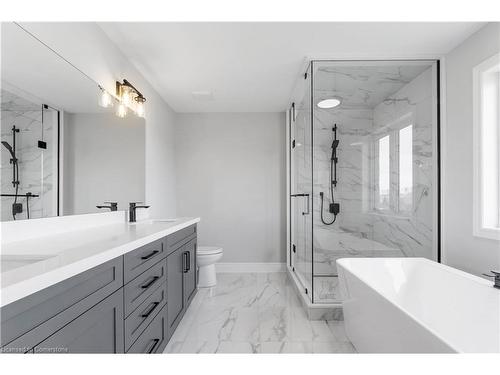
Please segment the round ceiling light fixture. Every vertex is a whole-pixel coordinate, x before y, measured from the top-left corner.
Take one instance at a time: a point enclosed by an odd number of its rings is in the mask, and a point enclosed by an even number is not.
[[[330,98],[324,99],[318,102],[317,105],[320,108],[325,109],[329,109],[334,108],[340,105],[342,101],[340,97],[332,97]]]

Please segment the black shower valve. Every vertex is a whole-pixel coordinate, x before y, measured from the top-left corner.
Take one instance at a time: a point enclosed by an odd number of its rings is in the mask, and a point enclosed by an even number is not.
[[[331,214],[338,215],[340,211],[340,204],[338,203],[330,203],[329,207],[329,211]]]
[[[15,217],[15,215],[23,212],[23,207],[22,203],[13,203],[12,206],[12,213]]]

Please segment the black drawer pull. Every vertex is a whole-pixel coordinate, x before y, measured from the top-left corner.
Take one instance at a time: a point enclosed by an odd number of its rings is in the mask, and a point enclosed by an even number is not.
[[[154,276],[148,283],[141,285],[142,290],[143,289],[147,289],[153,285],[160,277],[158,276]]]
[[[158,250],[154,250],[156,251],[153,251],[147,255],[146,256],[142,256],[141,259],[141,260],[145,260],[149,259],[158,253],[160,252]]]
[[[154,302],[153,304],[152,302],[152,307],[146,312],[141,314],[141,317],[147,319],[151,314],[156,308],[160,303],[161,302]]]
[[[190,252],[183,252],[183,256],[182,260],[183,266],[182,264],[183,272],[183,273],[187,273],[189,271],[188,266],[188,253]]]
[[[160,341],[160,339],[153,339],[152,342],[153,340],[153,345],[151,347],[147,352],[149,354],[153,353],[153,352],[155,349],[157,345]]]

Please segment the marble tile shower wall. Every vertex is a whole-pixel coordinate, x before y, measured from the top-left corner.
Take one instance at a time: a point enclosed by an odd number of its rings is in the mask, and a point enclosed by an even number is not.
[[[44,129],[43,140],[47,142],[47,150],[38,149],[38,140],[42,140],[42,114],[41,107],[3,89],[1,95],[1,139],[12,145],[12,134],[11,130],[13,125],[21,130],[16,136],[16,155],[19,161],[19,194],[25,194],[30,192],[41,197],[29,199],[30,218],[38,218],[56,215],[54,182],[56,175],[54,171],[54,128],[52,115],[49,111],[44,113]],[[15,190],[12,184],[12,166],[10,162],[10,153],[2,146],[1,173],[1,193],[6,194],[14,194]],[[9,197],[1,197],[1,221],[12,220],[12,204],[15,198]],[[26,198],[22,197],[17,200],[23,204],[23,213],[16,215],[17,219],[27,219],[26,204]]]
[[[314,190],[313,204],[314,214],[314,275],[333,275],[337,274],[335,262],[338,257],[355,256],[365,257],[378,256],[417,256],[432,258],[432,189],[433,175],[432,152],[432,70],[428,69],[374,108],[341,108],[334,110],[325,110],[315,109],[314,120],[313,186]],[[408,117],[412,119],[413,131],[413,211],[405,215],[397,213],[378,214],[371,208],[375,186],[373,175],[374,156],[371,150],[375,136],[382,128]],[[336,123],[338,127],[338,138],[340,142],[338,150],[339,162],[337,168],[338,184],[335,190],[335,198],[340,204],[340,214],[333,225],[327,226],[322,223],[320,217],[321,198],[318,193],[322,191],[329,197],[329,174],[331,150],[331,143],[333,138],[332,127]],[[325,200],[324,217],[330,222],[332,216],[327,211],[328,200]]]
[[[400,249],[407,256],[423,257],[433,259],[433,182],[434,178],[433,151],[433,106],[432,83],[432,70],[430,67],[396,93],[385,100],[374,109],[374,128],[377,129],[405,118],[406,123],[413,125],[413,205],[412,210],[409,214],[397,215],[383,215],[376,217],[373,223],[373,239]]]

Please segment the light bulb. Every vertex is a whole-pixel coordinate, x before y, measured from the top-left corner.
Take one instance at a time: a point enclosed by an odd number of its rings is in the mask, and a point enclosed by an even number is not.
[[[132,102],[132,93],[129,87],[123,86],[122,89],[121,102],[126,106],[130,106]]]
[[[123,104],[125,103],[120,103],[117,110],[116,114],[118,117],[123,118],[127,115],[127,107]]]
[[[100,98],[99,105],[105,108],[112,106],[113,102],[112,103],[112,98],[111,96],[107,91],[103,90]]]
[[[143,102],[137,102],[136,111],[137,116],[143,118],[144,118],[145,114],[145,107]]]

